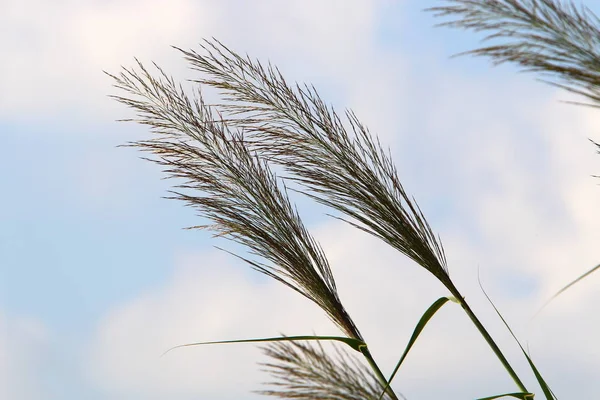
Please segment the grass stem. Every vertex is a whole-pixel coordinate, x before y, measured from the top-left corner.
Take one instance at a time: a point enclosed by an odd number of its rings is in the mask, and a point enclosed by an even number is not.
[[[450,288],[450,289],[454,297],[460,300],[461,306],[493,351],[520,390],[527,393],[529,392],[524,385],[500,349],[491,336],[460,293],[456,287]]]
[[[398,400],[398,398],[391,386],[388,385],[388,381],[373,358],[367,346],[360,346],[360,351],[364,356],[372,369],[381,383],[383,388],[386,388],[387,392],[393,400]]]

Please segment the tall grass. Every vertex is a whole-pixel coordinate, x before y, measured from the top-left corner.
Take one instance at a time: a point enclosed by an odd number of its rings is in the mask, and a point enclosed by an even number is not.
[[[600,20],[593,11],[584,5],[576,5],[573,1],[543,0],[441,0],[445,5],[425,9],[437,17],[446,18],[454,18],[436,25],[488,33],[482,41],[486,42],[491,41],[496,43],[458,54],[457,56],[470,55],[489,58],[494,65],[509,63],[515,64],[526,72],[538,74],[543,82],[582,96],[592,102],[569,102],[574,104],[600,108]],[[559,290],[546,302],[542,308],[565,291],[600,269],[600,263],[579,276]],[[600,144],[590,139],[591,143],[596,146],[600,155]]]
[[[351,110],[340,114],[322,100],[314,86],[288,83],[276,66],[241,56],[216,40],[204,41],[198,51],[177,49],[200,75],[191,96],[157,65],[152,73],[141,63],[110,76],[122,94],[113,97],[137,112],[133,121],[149,126],[154,137],[126,144],[150,154],[146,159],[162,166],[166,175],[180,180],[170,198],[182,200],[211,222],[200,227],[245,246],[249,253],[235,255],[259,272],[273,278],[318,305],[344,335],[335,337],[308,335],[253,339],[239,338],[186,344],[178,347],[223,343],[263,343],[263,352],[272,361],[262,364],[274,379],[262,394],[283,398],[306,399],[400,399],[404,396],[390,384],[431,317],[450,300],[460,305],[515,384],[515,389],[480,399],[507,397],[530,399],[535,395],[530,392],[450,277],[443,246],[413,197],[405,191],[389,152]],[[342,214],[345,222],[380,239],[427,271],[447,288],[448,296],[436,300],[418,322],[408,344],[390,377],[385,375],[369,351],[368,343],[343,305],[326,254],[306,228],[287,194],[289,187]],[[599,65],[597,52],[600,38],[590,10],[580,11],[573,5],[561,9],[559,3],[549,0],[462,1],[448,0],[449,5],[429,9],[439,16],[452,16],[456,19],[443,25],[491,31],[490,38],[511,38],[515,41],[468,52],[490,57],[496,62],[515,62],[531,70],[551,72],[559,80],[550,82],[600,103],[600,75],[589,67]],[[527,353],[522,350],[546,399],[557,399]],[[217,88],[222,98],[220,103],[208,105],[202,96],[201,87]],[[335,353],[326,352],[319,341],[336,341]],[[283,167],[283,177],[273,174],[273,166]]]

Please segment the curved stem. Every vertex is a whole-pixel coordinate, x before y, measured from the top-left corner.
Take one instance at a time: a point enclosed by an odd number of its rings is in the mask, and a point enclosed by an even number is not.
[[[462,307],[480,333],[486,341],[502,364],[513,380],[517,385],[521,391],[528,393],[528,391],[504,355],[491,336],[460,293],[457,288],[452,285],[449,289],[454,297],[455,297],[459,300]]]
[[[360,350],[368,362],[370,366],[377,376],[383,388],[386,388],[386,391],[390,396],[393,400],[398,400],[398,398],[391,386],[389,386],[386,378],[383,374],[375,361],[372,356],[366,345],[360,347]]]

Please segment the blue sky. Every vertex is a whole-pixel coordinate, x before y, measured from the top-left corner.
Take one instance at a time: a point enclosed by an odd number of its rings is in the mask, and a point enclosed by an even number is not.
[[[600,160],[586,138],[600,139],[597,111],[560,103],[573,98],[507,66],[492,69],[485,60],[468,58],[449,59],[449,55],[475,47],[478,39],[473,33],[431,28],[436,21],[420,9],[438,2],[376,0],[328,1],[128,1],[0,1],[0,24],[8,29],[0,39],[4,54],[0,76],[0,138],[6,150],[0,160],[3,192],[0,205],[0,397],[13,400],[86,399],[250,399],[266,378],[254,364],[266,359],[250,345],[183,350],[158,358],[167,347],[191,341],[273,336],[279,334],[338,334],[335,327],[310,303],[217,250],[208,232],[181,230],[200,221],[183,203],[162,199],[172,182],[163,180],[159,168],[139,159],[135,150],[115,146],[149,136],[144,127],[114,121],[132,113],[106,96],[115,92],[103,70],[115,73],[138,57],[143,62],[155,61],[181,81],[195,76],[171,45],[195,49],[202,38],[216,37],[231,48],[277,64],[289,79],[313,83],[339,110],[349,106],[392,150],[404,187],[415,197],[446,248],[451,276],[534,389],[535,385],[516,347],[493,314],[477,285],[478,267],[487,288],[519,336],[529,342],[532,353],[560,398],[593,398],[600,388],[594,373],[600,366],[600,349],[594,341],[600,331],[598,279],[593,278],[551,305],[533,324],[529,318],[562,285],[599,262],[600,194],[597,178]],[[325,216],[324,210],[299,197],[299,209],[330,259],[343,301],[386,371],[392,368],[422,311],[446,291],[423,269],[373,239]],[[471,398],[514,390],[513,384],[459,309],[449,307],[432,322],[396,380],[395,387],[410,399]],[[600,9],[597,1],[586,2],[594,10]]]

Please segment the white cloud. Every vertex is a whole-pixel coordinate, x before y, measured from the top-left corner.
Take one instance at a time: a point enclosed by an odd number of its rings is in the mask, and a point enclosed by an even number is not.
[[[35,400],[44,398],[44,390],[42,378],[43,374],[42,365],[44,359],[49,348],[49,333],[44,325],[40,321],[30,318],[8,316],[0,310],[0,394],[2,398],[14,400]]]
[[[107,2],[103,1],[74,2],[68,0],[50,3],[42,1],[29,0],[9,2],[0,17],[0,23],[9,32],[0,39],[0,43],[5,50],[3,69],[0,79],[0,116],[14,118],[18,116],[33,115],[39,118],[59,113],[75,120],[82,111],[87,117],[98,118],[101,111],[114,102],[105,98],[110,90],[110,81],[101,71],[114,72],[121,64],[130,65],[134,56],[149,59],[155,59],[170,51],[169,44],[188,43],[188,38],[208,35],[212,27],[212,7],[205,3],[198,8],[191,2],[183,0],[170,2],[167,8],[162,1]]]
[[[268,56],[289,67],[293,74],[297,60],[304,59],[302,74],[310,80],[347,77],[347,71],[356,71],[365,65],[364,60],[373,55],[368,48],[373,43],[372,31],[381,1],[356,0],[351,3],[338,1],[243,2],[235,1],[205,1],[198,3],[182,0],[166,3],[159,1],[106,2],[102,1],[77,2],[66,0],[50,4],[34,0],[9,2],[0,18],[0,23],[10,32],[0,40],[5,52],[5,61],[0,79],[0,116],[18,119],[35,111],[36,116],[67,115],[72,121],[83,116],[94,119],[115,116],[116,102],[105,98],[111,92],[110,81],[101,71],[117,72],[120,65],[131,66],[135,55],[143,62],[156,61],[169,72],[182,79],[189,77],[185,63],[171,45],[195,48],[202,38],[218,37],[235,50],[248,51],[254,56]],[[339,44],[352,41],[352,47]]]
[[[160,354],[168,348],[180,344],[202,341],[238,339],[300,334],[312,334],[313,330],[321,334],[339,334],[331,322],[308,300],[272,281],[257,282],[256,275],[243,273],[249,267],[232,266],[230,255],[212,254],[185,254],[177,260],[176,275],[164,286],[110,312],[100,324],[90,346],[88,365],[90,374],[98,386],[115,398],[129,398],[136,395],[146,399],[194,396],[222,398],[245,398],[250,390],[260,389],[260,382],[266,377],[256,372],[256,363],[260,358],[260,352],[251,344],[236,344],[208,346],[175,350],[160,359]]]

